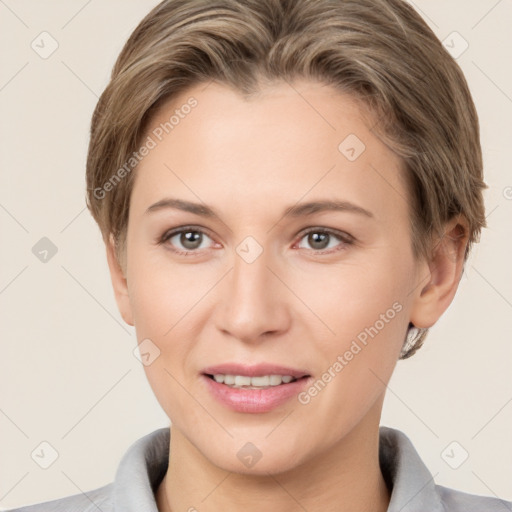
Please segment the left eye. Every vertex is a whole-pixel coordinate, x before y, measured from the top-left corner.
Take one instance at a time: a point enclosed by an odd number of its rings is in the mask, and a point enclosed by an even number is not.
[[[302,235],[301,241],[305,239],[312,249],[320,251],[327,249],[331,249],[339,245],[345,246],[352,243],[351,236],[329,230],[315,228]],[[301,246],[299,244],[298,248],[308,248]],[[330,243],[338,241],[338,243]]]

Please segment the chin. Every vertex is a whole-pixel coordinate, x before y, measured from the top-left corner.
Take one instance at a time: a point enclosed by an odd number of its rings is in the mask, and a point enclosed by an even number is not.
[[[267,476],[274,473],[274,475],[288,471],[300,465],[306,456],[303,442],[290,442],[286,444],[279,439],[272,441],[264,438],[268,433],[268,429],[260,436],[237,436],[224,443],[217,443],[213,446],[207,446],[201,450],[201,443],[194,444],[211,463],[222,470],[245,475]]]

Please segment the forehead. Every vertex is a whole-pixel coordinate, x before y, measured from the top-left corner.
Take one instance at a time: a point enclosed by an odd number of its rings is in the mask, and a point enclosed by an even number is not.
[[[299,199],[307,195],[340,193],[336,198],[341,198],[345,191],[366,203],[379,202],[387,195],[389,202],[396,202],[400,189],[404,194],[401,176],[401,159],[379,140],[372,130],[376,122],[375,116],[353,97],[322,84],[304,81],[291,84],[280,82],[263,88],[248,99],[227,86],[213,82],[192,87],[161,106],[152,118],[145,135],[154,141],[154,147],[138,166],[134,191],[145,202],[160,200],[166,190],[193,200],[213,196],[227,205],[249,204],[254,201]]]
[[[286,147],[287,135],[295,137],[299,135],[309,138],[313,142],[329,133],[341,137],[346,128],[358,133],[359,137],[371,143],[369,130],[376,124],[376,117],[363,102],[348,94],[340,92],[328,85],[304,80],[290,84],[281,80],[267,85],[250,95],[246,95],[226,85],[214,81],[195,85],[169,100],[163,103],[150,120],[148,132],[163,127],[166,135],[172,133],[174,138],[179,138],[180,134],[189,135],[186,125],[193,124],[196,136],[201,137],[204,143],[213,142],[220,142],[227,133],[232,137],[234,126],[243,127],[246,131],[238,134],[243,140],[251,136],[255,145],[260,142],[269,145],[269,137],[264,136],[279,132],[279,138],[274,142]],[[192,121],[184,122],[190,117]]]

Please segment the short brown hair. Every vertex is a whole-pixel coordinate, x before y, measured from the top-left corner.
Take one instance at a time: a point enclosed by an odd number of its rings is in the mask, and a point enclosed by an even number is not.
[[[468,220],[469,232],[464,260],[485,225],[483,166],[477,113],[467,84],[461,69],[429,27],[410,5],[400,0],[165,0],[156,6],[139,24],[129,38],[115,64],[110,82],[101,96],[93,115],[87,165],[87,205],[100,228],[105,242],[112,234],[120,262],[124,254],[131,191],[135,174],[125,164],[140,145],[150,118],[163,103],[198,83],[216,80],[246,95],[256,92],[266,81],[308,79],[327,84],[358,99],[374,113],[378,121],[372,128],[375,134],[402,158],[410,191],[411,239],[415,256],[429,256],[432,235],[442,233],[443,224],[459,213]]]

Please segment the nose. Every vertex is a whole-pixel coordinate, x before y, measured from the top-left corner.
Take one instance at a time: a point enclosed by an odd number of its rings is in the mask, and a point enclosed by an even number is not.
[[[248,343],[255,343],[263,340],[265,335],[276,335],[281,334],[289,328],[290,320],[290,313],[288,305],[289,293],[273,269],[265,251],[257,259],[249,263],[240,257],[238,253],[234,252],[233,268],[223,280],[217,314],[217,327],[226,334],[241,341]]]

